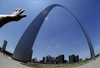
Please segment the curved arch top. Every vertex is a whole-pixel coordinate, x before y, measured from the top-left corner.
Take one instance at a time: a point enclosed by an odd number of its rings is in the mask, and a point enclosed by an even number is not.
[[[54,7],[59,6],[65,9],[71,13],[77,21],[81,27],[83,31],[88,42],[88,43],[90,50],[91,58],[95,58],[95,55],[93,47],[90,39],[85,29],[82,25],[81,23],[73,13],[63,6],[58,4],[54,4],[52,5],[51,5],[46,8],[33,20],[24,33],[20,39],[17,45],[13,54],[12,58],[23,62],[28,62],[31,51],[32,48],[35,41],[37,35],[40,29],[45,18],[48,14]]]

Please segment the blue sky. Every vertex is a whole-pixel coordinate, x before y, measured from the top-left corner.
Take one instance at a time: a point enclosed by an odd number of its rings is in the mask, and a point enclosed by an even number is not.
[[[6,49],[8,51],[13,53],[14,50],[17,44],[23,33],[35,17],[44,9],[48,6],[52,4],[58,4],[62,5],[70,10],[80,21],[85,28],[90,37],[91,40],[94,48],[95,54],[96,54],[100,53],[100,0],[63,0],[31,0],[27,1],[19,0],[21,1],[15,0],[2,0],[4,1],[0,1],[0,14],[11,14],[11,12],[15,11],[16,8],[18,8],[22,7],[26,11],[22,14],[27,14],[27,17],[20,20],[21,21],[15,22],[11,22],[7,24],[0,28],[0,46],[2,47],[4,40],[7,40],[8,42]],[[64,9],[60,7],[55,7],[49,14],[43,24],[39,32],[35,42],[32,49],[33,49],[33,58],[36,57],[37,57],[38,60],[43,59],[41,58],[47,55],[50,55],[54,57],[59,56],[57,55],[63,54],[65,55],[65,59],[68,60],[68,56],[72,54],[79,55],[79,57],[83,59],[87,57],[89,58],[90,57],[90,53],[87,41],[83,32],[78,23],[75,19],[69,12]]]

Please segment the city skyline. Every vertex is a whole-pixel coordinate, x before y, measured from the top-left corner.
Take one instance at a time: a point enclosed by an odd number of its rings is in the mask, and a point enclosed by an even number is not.
[[[81,22],[85,28],[90,37],[91,40],[94,48],[94,50],[96,54],[100,53],[100,49],[99,42],[100,38],[99,34],[100,34],[99,28],[99,24],[100,20],[99,21],[100,15],[99,11],[100,11],[99,7],[99,3],[100,1],[80,1],[78,0],[78,2],[70,0],[66,1],[48,1],[50,2],[44,1],[39,1],[41,0],[35,1],[36,0],[32,1],[21,1],[17,6],[18,2],[16,1],[15,0],[16,4],[10,4],[12,5],[7,6],[8,4],[2,1],[1,4],[0,8],[4,10],[0,10],[0,14],[8,14],[15,10],[18,6],[18,9],[20,7],[25,8],[26,11],[22,14],[27,14],[27,18],[20,20],[22,21],[16,22],[10,22],[10,23],[5,25],[1,28],[0,29],[0,45],[2,48],[3,41],[6,40],[8,41],[7,48],[7,50],[13,53],[14,50],[19,40],[23,33],[31,22],[43,9],[52,4],[57,3],[62,5],[67,8],[72,12],[75,14],[75,15]],[[53,56],[57,56],[59,54],[65,54],[65,58],[68,59],[68,55],[75,54],[81,55],[80,56],[81,58],[85,58],[90,57],[90,54],[88,44],[82,31],[80,27],[77,22],[71,14],[65,10],[59,7],[57,7],[53,9],[46,18],[44,24],[43,24],[39,33],[37,37],[34,45],[33,46],[33,58],[36,57],[40,59],[45,55],[49,54]],[[27,3],[27,2],[31,4],[29,6]],[[42,6],[40,8],[38,5],[38,4]],[[15,6],[11,8],[9,8],[13,5]],[[5,7],[8,9],[3,9]],[[24,5],[27,4],[27,6]],[[37,8],[37,9],[35,8],[36,6]],[[8,12],[5,11],[9,10],[8,11]],[[11,2],[10,0],[9,3]],[[24,27],[23,25],[24,23]]]
[[[66,63],[67,62],[67,63],[75,63],[76,62],[84,61],[84,60],[82,60],[82,58],[79,58],[79,55],[74,55],[73,53],[72,55],[69,55],[69,59],[67,60],[64,58],[64,55],[62,54],[55,57],[54,57],[50,55],[47,55],[48,56],[42,57],[42,59],[40,60],[37,59],[37,57],[35,57],[31,60],[31,62],[40,62],[41,61],[42,63],[46,63],[46,64],[60,64],[60,63]],[[90,58],[85,58],[85,61],[86,59],[90,59]],[[53,61],[51,62],[51,60]],[[55,61],[56,63],[54,63]],[[48,59],[47,58],[48,57]],[[50,58],[50,59],[49,58]],[[49,59],[49,60],[48,59]],[[38,61],[37,61],[38,60]],[[49,62],[50,62],[50,63]]]

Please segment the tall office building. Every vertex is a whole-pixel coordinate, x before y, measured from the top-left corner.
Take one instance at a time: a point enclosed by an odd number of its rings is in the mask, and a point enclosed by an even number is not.
[[[45,63],[45,57],[43,57],[43,63]]]
[[[74,63],[75,61],[75,55],[70,55],[69,57],[69,61],[70,63]]]
[[[47,63],[47,56],[45,56],[44,63]]]
[[[58,57],[56,57],[56,64],[58,64]]]
[[[64,63],[64,55],[59,55],[58,58],[58,64]]]
[[[76,57],[73,53],[73,55],[70,55],[69,58],[69,62],[72,63],[80,61],[79,60],[79,56],[77,54]]]
[[[52,57],[52,64],[56,64],[56,58],[54,57]]]
[[[0,52],[2,48],[0,46]]]
[[[47,64],[52,64],[52,58],[49,54],[47,57]]]
[[[77,54],[75,57],[75,62],[79,62],[79,56]]]
[[[43,63],[50,64],[52,64],[52,57],[49,55],[45,57],[43,57]]]
[[[5,39],[2,47],[2,52],[6,52],[5,51],[7,45],[7,41]]]

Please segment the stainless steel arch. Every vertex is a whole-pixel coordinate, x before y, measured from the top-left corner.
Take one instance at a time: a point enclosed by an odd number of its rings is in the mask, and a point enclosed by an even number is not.
[[[78,20],[76,16],[66,8],[63,6],[58,4],[55,4],[51,5],[44,9],[32,22],[28,27],[22,36],[17,45],[13,54],[12,58],[23,62],[28,62],[30,53],[31,53],[31,50],[34,43],[37,35],[42,24],[45,18],[48,14],[54,7],[59,6],[64,8],[72,14],[77,21],[81,27],[85,35],[89,45],[90,50],[91,58],[95,58],[95,55],[93,47],[90,39],[86,31],[79,20]]]

